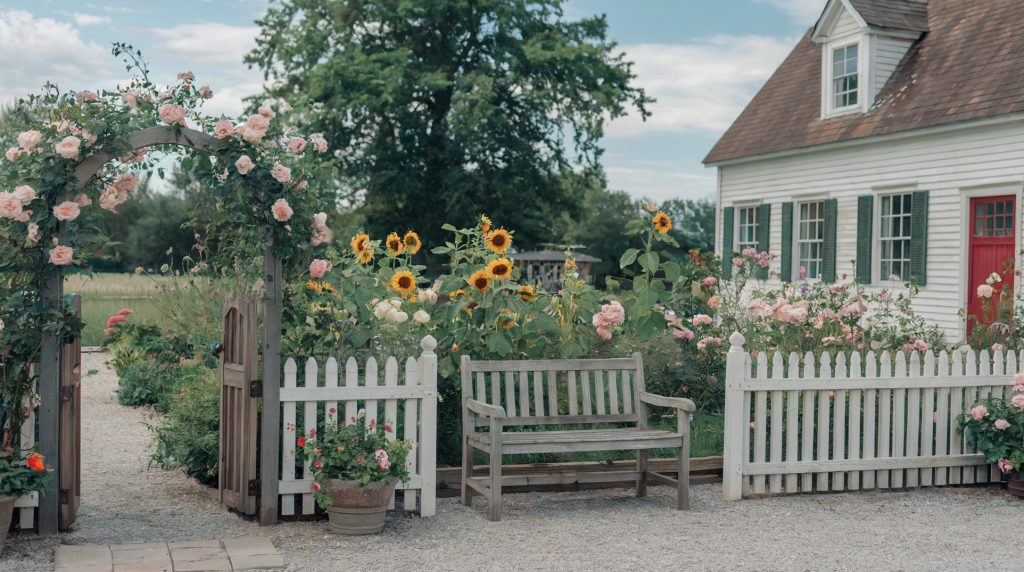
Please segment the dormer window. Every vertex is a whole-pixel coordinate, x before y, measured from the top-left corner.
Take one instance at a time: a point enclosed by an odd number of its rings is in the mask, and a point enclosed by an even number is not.
[[[832,74],[833,110],[840,110],[857,106],[859,102],[858,79],[859,74],[858,67],[858,44],[855,43],[832,49]]]

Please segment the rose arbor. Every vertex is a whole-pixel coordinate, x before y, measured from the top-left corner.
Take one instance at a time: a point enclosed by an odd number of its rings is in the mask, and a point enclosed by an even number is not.
[[[40,395],[38,445],[56,473],[60,472],[61,399],[59,388],[61,346],[79,335],[83,325],[63,300],[63,280],[65,273],[88,271],[87,259],[100,242],[84,229],[97,208],[115,212],[137,186],[139,172],[158,170],[159,152],[174,146],[183,151],[185,165],[193,164],[193,154],[209,155],[212,171],[203,179],[213,206],[208,232],[215,234],[225,252],[243,252],[246,245],[263,244],[265,261],[264,430],[276,431],[279,421],[280,332],[283,276],[292,274],[288,259],[306,260],[302,253],[328,240],[322,199],[312,186],[327,165],[327,144],[321,136],[286,137],[273,106],[264,106],[240,123],[203,116],[199,109],[213,95],[209,88],[196,86],[192,72],[180,73],[175,84],[161,89],[151,82],[139,51],[118,43],[112,53],[123,57],[136,79],[114,91],[68,93],[48,84],[44,92],[21,103],[27,121],[0,161],[0,320],[1,403],[31,404],[37,381]],[[39,531],[44,534],[56,533],[59,491],[46,491],[39,500]],[[9,407],[9,435],[16,436],[26,413],[23,407]],[[262,498],[276,498],[276,479],[264,479]],[[265,447],[264,466],[277,466],[277,448]],[[276,512],[276,502],[262,512]]]

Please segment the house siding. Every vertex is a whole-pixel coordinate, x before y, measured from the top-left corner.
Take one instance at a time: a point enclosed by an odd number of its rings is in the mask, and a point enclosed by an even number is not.
[[[836,267],[839,274],[853,280],[857,241],[857,197],[866,194],[918,190],[930,191],[928,215],[927,282],[914,302],[915,310],[945,331],[949,343],[963,338],[963,325],[957,311],[965,305],[966,295],[962,211],[965,191],[988,185],[997,186],[999,193],[1019,193],[1024,181],[1024,126],[1018,123],[977,127],[833,149],[813,149],[794,155],[719,166],[719,207],[764,203],[780,204],[805,198],[838,198],[838,218]],[[770,251],[777,253],[781,250],[781,208],[771,208]],[[877,264],[872,263],[875,284],[867,286],[869,290],[891,287],[892,283],[879,283]],[[772,263],[769,285],[778,285],[779,259]],[[720,216],[715,238],[721,239],[722,229]],[[1018,200],[1018,235],[1021,228],[1020,204]]]
[[[829,34],[830,37],[841,37],[850,34],[854,34],[862,29],[856,20],[847,9],[843,8],[842,12]]]
[[[874,56],[872,69],[874,93],[872,93],[872,100],[882,89],[912,44],[912,40],[876,36],[873,42]]]

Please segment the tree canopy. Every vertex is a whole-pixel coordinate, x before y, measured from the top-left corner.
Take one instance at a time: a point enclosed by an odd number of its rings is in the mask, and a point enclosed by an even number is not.
[[[552,225],[562,212],[578,213],[585,186],[572,181],[599,167],[600,141],[606,122],[634,110],[646,119],[651,98],[633,84],[631,65],[606,37],[607,23],[603,15],[569,22],[563,15],[563,0],[291,0],[272,4],[259,24],[263,29],[246,61],[262,69],[271,83],[268,94],[303,108],[301,129],[321,131],[338,153],[342,187],[362,203],[369,230],[376,233],[415,227],[429,244],[442,239],[441,221],[466,225],[485,212],[517,228],[517,244],[528,246],[551,238]]]

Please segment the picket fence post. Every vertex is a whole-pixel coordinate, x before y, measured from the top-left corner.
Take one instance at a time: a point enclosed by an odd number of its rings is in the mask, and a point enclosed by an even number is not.
[[[729,501],[740,500],[742,495],[742,464],[748,453],[742,449],[743,431],[747,429],[746,423],[749,412],[743,412],[743,390],[740,385],[748,375],[746,357],[743,346],[745,339],[739,332],[734,332],[729,338],[731,346],[727,355],[725,395],[725,421],[723,483],[723,499]]]
[[[437,340],[428,334],[421,342],[422,353],[419,359],[421,383],[427,390],[425,397],[421,400],[422,408],[420,435],[420,473],[422,477],[422,488],[420,492],[420,513],[422,517],[434,516],[436,508],[436,440],[437,418],[437,357],[434,351],[437,346]]]

